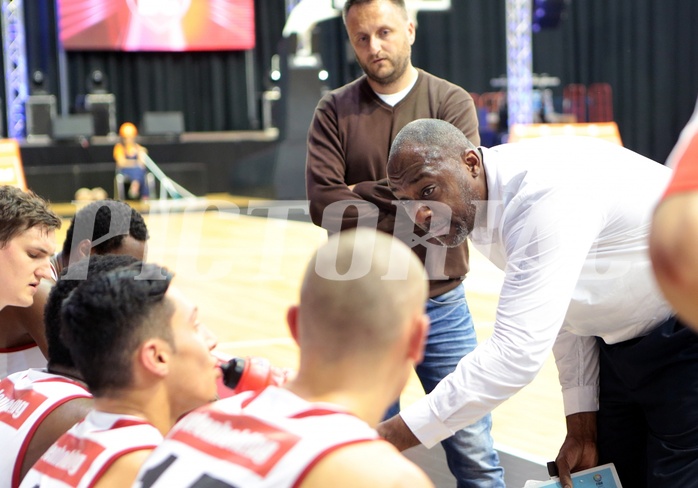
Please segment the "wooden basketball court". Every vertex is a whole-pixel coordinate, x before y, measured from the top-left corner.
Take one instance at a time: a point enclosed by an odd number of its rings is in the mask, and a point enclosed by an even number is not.
[[[285,326],[285,310],[298,299],[300,282],[307,261],[317,246],[327,240],[325,231],[307,222],[266,217],[265,202],[212,194],[206,199],[190,203],[179,201],[161,205],[156,202],[141,208],[151,236],[148,246],[148,261],[165,265],[175,272],[175,283],[199,306],[201,319],[217,334],[220,352],[232,355],[258,355],[267,357],[276,365],[294,368],[297,364],[297,349]],[[564,437],[565,429],[562,401],[555,364],[551,356],[536,380],[493,412],[493,434],[497,449],[542,463],[554,459]],[[483,340],[491,334],[502,273],[471,248],[471,270],[465,281],[468,302],[475,321],[479,339]],[[414,375],[403,392],[402,403],[407,405],[424,394],[417,379]],[[75,204],[54,205],[57,212],[67,216],[75,212]],[[67,219],[56,239],[60,246],[69,223]],[[304,202],[292,202],[297,206]]]

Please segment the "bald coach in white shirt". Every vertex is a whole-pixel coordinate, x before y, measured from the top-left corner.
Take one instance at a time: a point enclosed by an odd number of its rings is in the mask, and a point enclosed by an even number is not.
[[[420,443],[430,446],[488,412],[533,380],[552,348],[557,361],[563,393],[568,433],[557,460],[563,484],[572,486],[568,472],[614,461],[624,486],[690,486],[698,476],[698,337],[680,323],[656,286],[648,253],[648,237],[653,211],[670,178],[670,169],[620,146],[597,139],[580,137],[545,138],[490,148],[476,148],[454,127],[443,121],[424,119],[408,124],[393,142],[387,171],[392,190],[414,219],[441,245],[457,245],[469,236],[472,244],[505,272],[493,335],[460,362],[456,371],[444,379],[428,396],[381,425],[379,431],[401,449]]]

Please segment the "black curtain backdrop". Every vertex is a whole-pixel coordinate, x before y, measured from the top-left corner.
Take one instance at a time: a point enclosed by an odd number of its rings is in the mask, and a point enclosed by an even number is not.
[[[698,92],[698,3],[693,0],[572,0],[568,16],[558,29],[534,35],[534,67],[537,72],[547,72],[561,77],[564,83],[578,83],[609,82],[613,90],[614,112],[624,144],[631,149],[659,161],[665,160],[694,109]]]
[[[698,91],[698,2],[691,0],[571,0],[559,28],[533,35],[533,71],[559,77],[562,84],[608,82],[613,90],[614,114],[626,147],[663,162],[693,110]],[[248,117],[247,68],[244,52],[138,53],[106,52],[68,52],[67,56],[69,99],[71,106],[79,95],[86,93],[88,75],[96,68],[107,74],[109,90],[117,96],[117,121],[139,121],[144,111],[180,110],[184,112],[187,131],[254,130],[259,121]],[[413,50],[414,64],[477,93],[493,91],[489,80],[506,74],[505,0],[453,0],[451,12],[421,12],[418,16],[417,40]],[[48,75],[50,89],[57,93],[58,81],[57,55],[55,51],[55,8],[53,0],[25,0],[29,73],[39,68]],[[280,50],[281,32],[286,15],[284,0],[257,0],[255,4],[257,44],[253,52],[255,105],[259,103],[261,92],[273,85],[268,76],[271,56]],[[330,75],[328,85],[335,88],[361,74],[352,57],[340,18],[318,25],[315,40],[316,46]],[[559,101],[562,87],[554,91]]]
[[[625,146],[660,162],[664,162],[695,106],[698,92],[698,2],[691,0],[571,0],[566,10],[566,16],[557,28],[533,34],[533,69],[535,73],[544,73],[561,78],[561,87],[554,90],[557,101],[562,98],[562,86],[572,83],[588,84],[607,81],[612,87],[614,115]],[[505,1],[469,0],[452,2],[452,11],[448,13],[421,13],[418,17],[417,39],[413,51],[414,64],[478,93],[495,90],[489,83],[489,79],[506,74]]]

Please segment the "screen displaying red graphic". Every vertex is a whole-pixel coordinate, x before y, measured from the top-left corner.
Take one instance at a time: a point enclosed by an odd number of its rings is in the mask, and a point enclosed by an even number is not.
[[[60,37],[65,50],[182,51],[245,50],[251,49],[255,46],[254,0],[58,0]]]

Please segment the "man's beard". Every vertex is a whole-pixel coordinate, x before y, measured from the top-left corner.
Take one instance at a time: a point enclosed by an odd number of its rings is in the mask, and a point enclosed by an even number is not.
[[[457,247],[461,245],[467,238],[471,231],[465,224],[460,223],[456,225],[455,232],[433,238],[441,245],[451,248]]]
[[[467,186],[463,186],[463,194],[462,198],[467,202],[463,210],[464,214],[458,220],[454,222],[452,214],[451,219],[451,223],[448,234],[443,234],[431,237],[441,245],[448,247],[458,247],[464,242],[473,230],[477,212],[476,200],[477,196],[471,187]]]
[[[362,69],[369,79],[381,85],[387,86],[393,83],[402,77],[405,73],[409,64],[409,55],[403,58],[399,64],[395,64],[392,57],[387,59],[393,66],[393,71],[386,76],[382,77],[377,76],[369,67],[361,62],[359,62]]]

